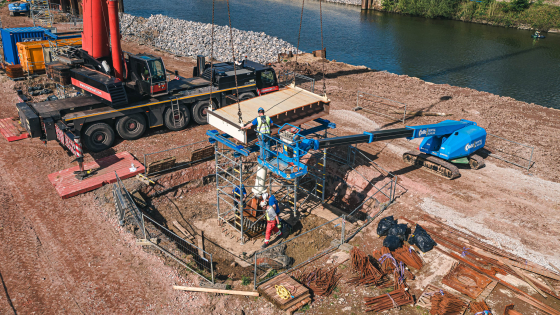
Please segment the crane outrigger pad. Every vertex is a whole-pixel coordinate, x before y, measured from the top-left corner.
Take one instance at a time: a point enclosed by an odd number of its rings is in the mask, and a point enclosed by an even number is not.
[[[286,88],[278,91],[244,101],[240,102],[243,124],[239,123],[237,103],[212,111],[208,111],[208,122],[216,128],[228,134],[234,138],[246,144],[257,135],[254,130],[241,130],[240,128],[254,119],[257,115],[258,108],[261,107],[265,109],[265,114],[271,118],[274,124],[272,131],[273,133],[286,123],[289,123],[296,126],[329,114],[330,100],[326,97],[315,94],[301,88],[291,85]]]

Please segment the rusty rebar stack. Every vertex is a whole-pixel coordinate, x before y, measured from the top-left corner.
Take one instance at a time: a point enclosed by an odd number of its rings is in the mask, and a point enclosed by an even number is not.
[[[395,270],[395,266],[392,259],[385,259],[381,261],[381,270],[386,273],[390,273],[394,268]],[[385,255],[391,255],[392,257],[390,250],[386,247],[382,247],[381,252],[380,250],[381,257],[377,260],[380,261],[383,257]]]
[[[364,253],[355,247],[350,251],[351,257],[351,262],[353,270],[359,273],[360,275],[356,277],[350,279],[347,283],[351,284],[372,285],[377,285],[382,282],[383,273],[376,268],[372,263],[369,257]]]
[[[490,311],[490,307],[484,302],[486,301],[474,301],[470,303],[470,312],[474,314],[476,314],[480,312],[489,311]]]
[[[465,305],[466,303],[458,297],[451,294],[445,293],[447,294],[434,294],[431,298],[431,305],[430,314],[435,315],[450,315],[461,314],[464,310]]]
[[[414,301],[412,297],[408,291],[407,287],[403,285],[399,285],[399,288],[389,293],[374,297],[369,297],[365,298],[366,312],[372,311],[379,312],[385,311],[405,305],[413,303]]]
[[[419,270],[421,269],[423,265],[423,261],[421,259],[415,251],[409,248],[409,250],[403,247],[398,249],[393,252],[393,257],[399,261],[403,262],[404,264],[408,266],[416,269]]]
[[[308,272],[306,271],[302,272],[296,279],[311,289],[315,295],[322,296],[329,296],[332,292],[332,291],[336,286],[342,275],[337,275],[337,266],[325,271],[321,268],[315,268]]]

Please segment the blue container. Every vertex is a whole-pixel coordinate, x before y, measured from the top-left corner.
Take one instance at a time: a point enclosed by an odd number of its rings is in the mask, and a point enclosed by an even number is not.
[[[1,33],[4,53],[4,59],[6,63],[13,65],[20,64],[16,43],[21,42],[46,40],[45,33],[48,30],[42,27],[23,27],[21,28],[17,28],[1,29]]]

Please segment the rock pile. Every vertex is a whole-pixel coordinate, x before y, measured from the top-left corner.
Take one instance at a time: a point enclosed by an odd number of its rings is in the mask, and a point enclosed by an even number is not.
[[[209,58],[211,53],[211,24],[195,22],[172,18],[162,15],[152,15],[147,19],[123,13],[120,22],[122,36],[132,36],[144,43],[174,54],[184,56],[192,56],[203,55]],[[232,28],[234,46],[237,60],[241,60],[245,58],[262,63],[275,62],[278,54],[297,50],[294,46],[278,38],[267,35],[263,32],[243,31]],[[214,25],[214,58],[221,61],[232,61],[232,54],[230,40],[230,31],[228,26]]]

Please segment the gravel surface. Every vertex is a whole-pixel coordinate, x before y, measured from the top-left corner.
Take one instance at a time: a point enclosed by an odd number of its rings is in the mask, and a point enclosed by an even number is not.
[[[182,56],[192,56],[203,55],[209,58],[211,54],[211,39],[212,29],[211,24],[195,22],[172,18],[162,15],[153,15],[146,19],[125,14],[121,18],[121,33],[126,36],[134,36],[149,44],[166,51]],[[262,63],[275,62],[279,53],[297,50],[293,45],[278,38],[267,35],[263,32],[243,31],[232,28],[234,47],[237,61],[245,58]],[[230,37],[230,27],[214,25],[214,59],[222,61],[232,61],[232,56]]]

